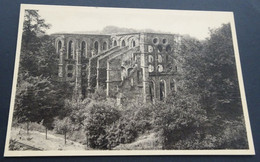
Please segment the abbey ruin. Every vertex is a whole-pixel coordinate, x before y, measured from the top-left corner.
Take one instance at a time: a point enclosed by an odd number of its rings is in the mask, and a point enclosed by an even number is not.
[[[177,70],[175,56],[179,48],[181,39],[180,35],[156,33],[132,33],[130,34],[104,35],[84,34],[53,34],[56,51],[59,56],[59,67],[58,76],[60,81],[64,82],[68,82],[74,86],[79,94],[84,98],[89,94],[100,88],[104,89],[107,97],[115,97],[119,99],[127,98],[132,99],[139,99],[145,102],[152,101],[155,99],[164,100],[170,92],[173,92],[177,90],[176,76]]]

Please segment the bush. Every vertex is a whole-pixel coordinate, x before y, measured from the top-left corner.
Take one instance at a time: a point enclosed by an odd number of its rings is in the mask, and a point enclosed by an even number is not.
[[[189,101],[190,102],[188,102],[184,100],[183,101],[172,104],[173,105],[163,102],[157,102],[153,105],[155,117],[154,118],[155,122],[155,126],[157,130],[161,131],[162,141],[164,149],[173,149],[174,145],[179,141],[184,139],[188,136],[194,134],[194,132],[199,132],[197,133],[202,134],[202,132],[203,128],[207,121],[206,112],[195,106]],[[195,137],[190,140],[194,140],[198,137],[194,136]]]
[[[84,122],[87,137],[89,146],[92,148],[101,149],[107,149],[108,140],[106,139],[107,133],[106,128],[108,127],[115,122],[120,118],[120,111],[114,108],[114,104],[112,104],[108,102],[97,102],[95,103],[89,104],[89,110],[87,116],[86,114],[87,117]]]
[[[138,134],[136,127],[136,123],[131,120],[124,117],[122,118],[121,118],[114,124],[106,129],[107,134],[108,134],[106,138],[108,142],[107,147],[109,149],[110,149],[120,144],[124,144],[133,142],[136,138]]]

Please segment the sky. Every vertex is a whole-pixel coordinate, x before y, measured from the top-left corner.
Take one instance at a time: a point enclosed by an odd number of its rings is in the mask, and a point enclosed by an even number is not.
[[[157,31],[168,32],[178,34],[188,34],[191,36],[202,40],[209,36],[209,28],[215,28],[220,27],[222,23],[226,23],[230,22],[233,18],[231,12],[193,11],[185,10],[169,10],[147,9],[137,9],[115,8],[91,7],[60,6],[40,5],[35,5],[25,8],[32,9],[38,9],[41,17],[45,19],[47,23],[51,24],[53,26],[46,33],[49,34],[63,32],[70,33],[82,31],[94,31],[101,30],[107,26],[114,26],[127,28],[140,29],[138,30],[147,29],[152,29]]]

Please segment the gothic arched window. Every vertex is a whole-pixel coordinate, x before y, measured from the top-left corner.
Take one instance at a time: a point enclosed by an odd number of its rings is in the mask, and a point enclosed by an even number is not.
[[[123,40],[121,45],[122,47],[126,46],[125,40]]]
[[[99,52],[98,48],[99,50],[99,44],[96,40],[94,44],[94,48],[96,52],[97,54]]]
[[[132,46],[133,47],[137,46],[136,45],[135,41],[133,39]]]
[[[62,46],[62,42],[60,41],[58,41],[57,50],[57,51],[59,54]]]
[[[160,83],[160,100],[164,100],[165,97],[166,99],[166,84],[164,80],[161,80]]]
[[[114,42],[113,46],[117,46],[117,41],[115,39]]]
[[[69,59],[73,58],[73,41],[69,41],[68,48],[68,57]]]
[[[85,41],[82,41],[81,46],[81,57],[86,56],[86,45]]]
[[[150,100],[153,101],[154,99],[154,83],[152,80],[149,84]]]
[[[103,50],[107,50],[107,43],[105,41],[103,44]]]

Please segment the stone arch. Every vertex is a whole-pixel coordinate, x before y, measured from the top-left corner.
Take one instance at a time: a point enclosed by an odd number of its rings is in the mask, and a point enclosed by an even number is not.
[[[138,46],[139,42],[137,37],[135,36],[129,36],[131,37],[127,37],[129,38],[127,39],[129,43],[129,47],[133,48],[134,47]]]
[[[62,47],[64,47],[64,41],[62,37],[60,37],[55,40],[55,48],[57,53],[59,53]],[[59,46],[61,47],[59,48]],[[60,44],[61,43],[61,44]],[[60,45],[61,45],[61,46]]]
[[[159,96],[160,100],[164,100],[166,97],[166,81],[162,79],[161,79],[159,83],[159,93],[160,91]]]
[[[114,39],[113,44],[114,47],[117,46],[117,41],[115,40]]]
[[[102,50],[103,48],[103,50],[107,50],[108,48],[107,42],[103,42]]]
[[[153,81],[151,81],[149,82],[149,86],[150,100],[153,101],[154,101],[155,95],[155,85]]]
[[[59,39],[58,41],[57,46],[57,53],[60,53],[60,51],[62,47],[62,43]]]
[[[96,41],[94,43],[94,49],[96,54],[100,53],[99,52],[99,43],[100,42]]]
[[[67,51],[68,55],[67,54],[68,59],[72,59],[74,54],[74,41],[73,40],[69,40],[68,45],[68,47]]]
[[[80,45],[81,53],[81,57],[86,57],[87,55],[87,45],[86,41],[83,40]]]
[[[135,47],[136,45],[136,44],[135,40],[132,40],[132,47]]]
[[[121,47],[125,47],[126,45],[126,44],[125,40],[122,40],[121,43]]]

